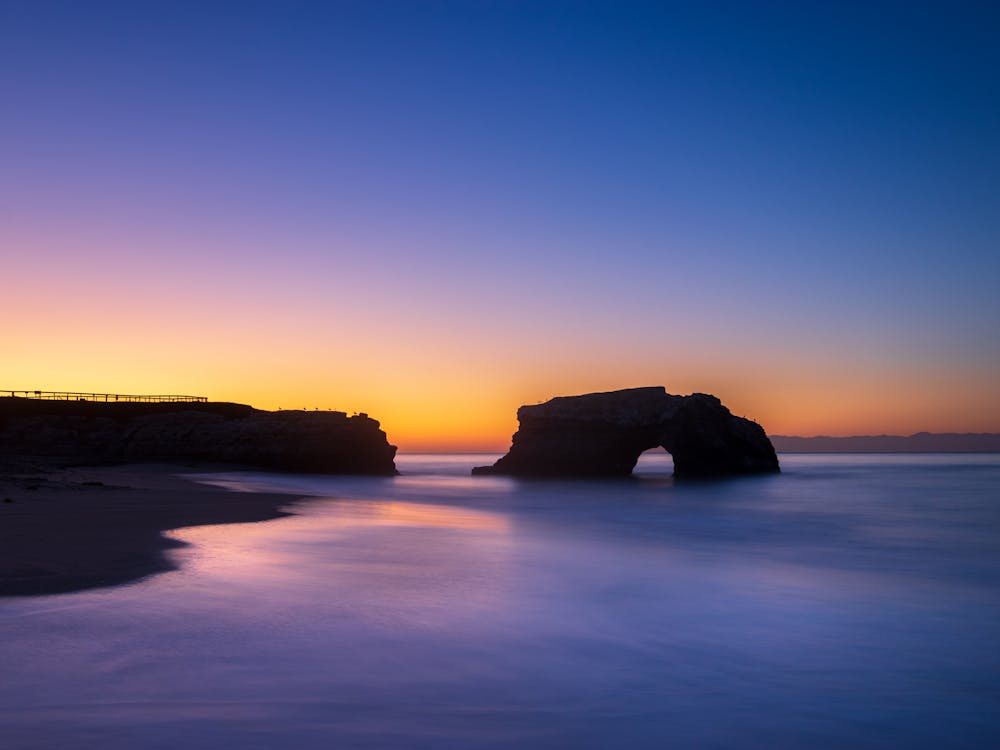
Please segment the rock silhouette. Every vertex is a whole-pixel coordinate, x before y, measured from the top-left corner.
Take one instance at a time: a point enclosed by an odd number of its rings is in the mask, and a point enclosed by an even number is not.
[[[89,464],[155,460],[190,460],[241,464],[270,469],[304,472],[395,475],[394,457],[397,448],[389,444],[377,421],[364,415],[348,417],[345,412],[264,411],[240,404],[217,402],[193,403],[113,403],[78,401],[58,401],[5,397],[0,399],[0,456],[35,456],[52,458],[70,463]]]
[[[508,453],[491,466],[475,467],[472,474],[496,474],[529,477],[612,477],[630,475],[642,451],[661,446],[673,455],[676,477],[706,477],[775,472],[780,470],[775,450],[762,427],[753,421],[733,415],[716,397],[705,394],[682,396],[668,394],[663,387],[646,387],[609,392],[554,398],[542,404],[521,406],[518,410],[519,427]]]

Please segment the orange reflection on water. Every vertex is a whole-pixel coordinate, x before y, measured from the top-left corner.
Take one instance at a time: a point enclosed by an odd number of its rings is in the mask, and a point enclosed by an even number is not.
[[[456,507],[417,504],[404,502],[377,502],[364,504],[369,508],[375,523],[380,525],[446,528],[458,528],[507,534],[510,530],[510,524],[507,518],[496,514]]]
[[[374,501],[318,499],[300,504],[299,514],[261,523],[191,527],[172,531],[169,535],[191,546],[172,552],[185,577],[193,576],[196,581],[252,582],[256,585],[302,585],[309,577],[329,581],[350,569],[352,578],[362,578],[373,570],[394,571],[392,578],[406,582],[410,588],[426,586],[428,580],[452,579],[460,588],[465,585],[457,579],[480,578],[476,571],[490,570],[486,578],[499,582],[512,529],[509,519],[499,514],[466,508],[395,501]],[[479,582],[469,588],[484,596],[490,587]],[[427,530],[416,538],[409,532]]]

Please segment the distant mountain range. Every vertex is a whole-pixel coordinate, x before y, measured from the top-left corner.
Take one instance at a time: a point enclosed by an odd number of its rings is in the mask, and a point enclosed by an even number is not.
[[[806,437],[771,435],[770,439],[776,451],[780,453],[873,452],[941,452],[1000,453],[1000,433],[935,433],[921,432],[907,436],[882,435],[872,436],[830,437],[826,436]]]

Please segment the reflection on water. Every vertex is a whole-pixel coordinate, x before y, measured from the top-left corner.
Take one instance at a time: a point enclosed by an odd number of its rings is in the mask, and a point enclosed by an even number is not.
[[[172,536],[191,545],[174,553],[186,575],[208,589],[226,587],[228,598],[243,597],[255,599],[265,592],[269,600],[293,604],[309,591],[340,602],[349,601],[354,618],[389,611],[408,618],[413,626],[434,619],[468,616],[469,611],[495,606],[509,575],[506,563],[510,522],[505,516],[470,509],[400,502],[311,501],[301,514],[272,523],[191,528],[172,532]],[[320,604],[310,597],[304,619],[313,615]],[[448,606],[453,597],[462,597],[461,609]]]
[[[604,482],[525,481],[467,476],[471,466],[495,461],[495,456],[401,456],[399,478],[359,478],[238,473],[204,478],[237,489],[267,489],[318,496],[300,505],[297,515],[257,524],[191,528],[174,533],[190,545],[175,552],[183,568],[128,587],[73,595],[0,601],[0,748],[610,747],[671,748],[988,748],[1000,746],[1000,658],[995,647],[1000,613],[1000,463],[997,456],[785,456],[781,475],[723,482],[673,483],[667,454],[644,455],[635,479]]]

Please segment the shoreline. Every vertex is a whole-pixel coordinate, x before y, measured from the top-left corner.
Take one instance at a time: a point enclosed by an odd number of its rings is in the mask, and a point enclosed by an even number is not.
[[[19,460],[0,463],[0,597],[62,594],[132,583],[152,575],[179,569],[166,553],[185,544],[165,535],[165,531],[194,526],[265,521],[295,514],[292,506],[306,497],[279,493],[236,492],[185,478],[182,474],[230,467],[168,463],[150,463],[103,466],[62,467],[41,461]]]

